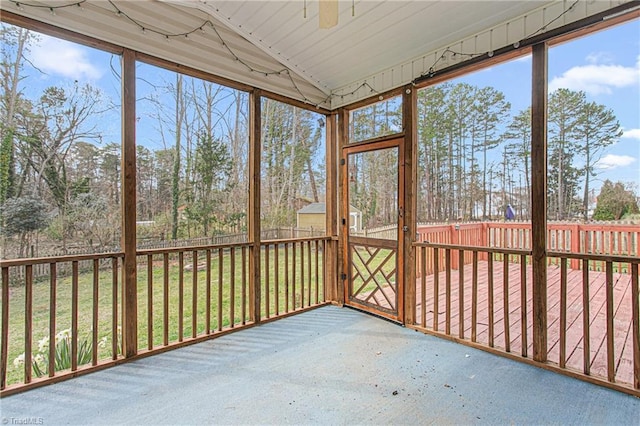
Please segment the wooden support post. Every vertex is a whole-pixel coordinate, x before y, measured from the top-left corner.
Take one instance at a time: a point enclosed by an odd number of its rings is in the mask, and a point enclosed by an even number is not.
[[[532,102],[531,125],[531,162],[532,178],[531,205],[537,207],[532,210],[532,237],[531,246],[532,250],[533,288],[533,360],[540,362],[546,362],[547,358],[547,266],[546,252],[547,192],[546,187],[547,171],[547,43],[541,43],[533,46],[532,57]]]
[[[401,197],[399,201],[403,213],[399,220],[399,254],[402,261],[398,286],[398,295],[404,295],[404,300],[399,300],[398,307],[398,314],[403,323],[414,325],[416,321],[416,257],[412,244],[415,240],[416,230],[415,214],[416,210],[416,200],[414,188],[414,184],[417,180],[417,160],[416,155],[417,137],[417,89],[410,84],[404,87],[403,96],[403,117],[404,141],[401,147],[400,157],[402,161],[400,167],[399,193]]]
[[[326,250],[324,254],[325,270],[324,285],[325,293],[324,291],[325,299],[334,302],[338,302],[338,295],[337,286],[339,281],[338,270],[338,166],[337,148],[338,146],[337,133],[337,114],[326,115],[326,174],[325,225],[326,233],[331,239],[326,246]]]
[[[579,224],[570,225],[570,235],[571,235],[570,239],[571,243],[571,253],[580,253],[580,248],[581,230]],[[570,268],[573,270],[578,270],[580,265],[580,260],[572,258],[570,261]]]
[[[122,161],[121,169],[122,173],[122,217],[121,246],[124,253],[123,270],[122,303],[122,343],[124,356],[128,358],[137,355],[137,269],[136,246],[136,144],[135,136],[136,124],[136,90],[135,86],[136,76],[136,52],[125,48],[122,58]]]
[[[345,159],[342,154],[342,148],[348,143],[349,131],[349,112],[341,108],[338,114],[338,158],[340,158],[340,164],[338,168],[338,184],[339,210],[340,214],[337,220],[340,222],[339,231],[340,235],[338,245],[338,269],[337,304],[343,304],[347,298],[348,282],[348,278],[342,279],[349,275],[348,263],[349,249],[347,243],[347,237],[349,229],[349,201],[347,198],[347,189],[345,181],[348,173],[347,166],[341,161]],[[343,217],[347,222],[342,224]]]
[[[249,256],[249,320],[259,324],[261,317],[261,292],[260,283],[261,279],[260,262],[261,245],[260,222],[260,200],[261,196],[260,187],[261,136],[261,92],[258,88],[249,95],[249,184],[248,217],[248,239],[251,245]]]
[[[451,245],[457,245],[460,243],[459,238],[459,224],[449,225],[451,239],[450,237]],[[454,251],[453,254],[451,268],[457,270],[460,266],[458,260],[457,251]]]
[[[489,247],[488,234],[488,225],[486,222],[482,222],[481,227],[481,241],[480,245],[483,247]],[[488,252],[481,252],[480,255],[480,259],[483,260],[487,260],[488,256]]]

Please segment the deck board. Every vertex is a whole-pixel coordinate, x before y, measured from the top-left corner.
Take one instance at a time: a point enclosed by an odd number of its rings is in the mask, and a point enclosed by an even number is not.
[[[631,274],[613,273],[614,319],[614,351],[615,381],[621,383],[633,383]],[[607,378],[606,301],[606,273],[598,271],[589,271],[590,375]],[[566,367],[583,372],[584,357],[583,308],[582,299],[583,295],[582,271],[567,268],[566,360]],[[547,274],[548,360],[555,363],[560,362],[560,266],[549,265]],[[509,290],[508,296],[509,302],[508,309],[510,352],[522,354],[521,295],[521,264],[510,263],[508,268]],[[489,345],[489,270],[487,261],[478,261],[478,269],[476,342]],[[503,287],[504,267],[503,261],[493,261],[493,284],[494,346],[505,350],[504,301]],[[465,265],[463,294],[464,300],[464,338],[471,340],[472,265]],[[459,272],[455,269],[451,273],[451,335],[459,338]],[[527,353],[532,354],[532,265],[525,265],[526,283]],[[438,330],[442,333],[445,329],[446,309],[446,271],[439,274]],[[433,323],[434,274],[426,276],[425,326],[430,329]],[[416,280],[416,318],[421,326],[422,311],[421,276]]]

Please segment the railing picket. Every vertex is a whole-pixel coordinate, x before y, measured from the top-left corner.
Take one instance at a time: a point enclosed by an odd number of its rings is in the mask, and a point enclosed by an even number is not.
[[[509,255],[505,254],[503,257],[503,315],[504,333],[505,351],[510,352],[510,324],[509,297]]]
[[[178,255],[179,265],[178,296],[178,341],[183,342],[184,311],[184,252],[180,251]]]
[[[632,333],[633,345],[633,366],[634,376],[633,385],[635,389],[640,389],[640,305],[639,270],[639,264],[630,263],[631,273],[632,301],[632,325],[634,332]]]
[[[459,271],[458,290],[459,308],[459,337],[464,340],[464,311],[465,307],[464,298],[464,263],[465,250],[459,250],[458,253],[459,259],[458,263]]]
[[[217,330],[222,332],[223,324],[223,307],[222,309],[223,301],[223,248],[218,248],[218,269],[217,306]]]
[[[566,368],[566,337],[567,307],[567,258],[563,257],[560,260],[560,321],[559,328],[560,326],[559,335],[559,364],[560,368]]]
[[[312,284],[312,273],[311,275],[312,267],[311,245],[311,241],[307,241],[306,243],[308,256],[307,257],[307,274],[308,278],[307,293],[307,306],[309,307],[311,306]]]
[[[230,321],[229,325],[231,329],[235,327],[235,288],[236,284],[235,275],[236,266],[235,257],[235,246],[230,249],[230,292],[229,311]]]
[[[319,287],[320,289],[319,276],[320,271],[319,268],[319,255],[320,241],[316,239],[315,244],[315,304],[319,304]]]
[[[300,308],[304,308],[305,302],[305,256],[304,243],[300,241]]]
[[[450,336],[451,314],[451,249],[445,249],[445,259],[446,279],[445,286],[446,290],[445,299],[446,318],[445,327],[445,333]]]
[[[242,287],[241,304],[242,325],[246,325],[246,315],[247,293],[247,270],[246,266],[247,260],[247,248],[243,245],[241,249],[242,259]]]
[[[32,316],[33,280],[33,274],[32,265],[26,265],[25,268],[25,355],[24,359],[25,363],[24,376],[24,383],[30,383],[32,378]]]
[[[9,326],[9,267],[1,267],[2,283],[2,313],[1,336],[0,352],[1,356],[0,369],[1,369],[0,376],[0,389],[5,389],[7,380],[8,359],[8,348]]]
[[[49,320],[49,327],[48,370],[48,376],[52,378],[55,374],[55,359],[56,349],[55,345],[56,327],[56,317],[57,309],[56,311],[57,299],[57,263],[53,262],[49,264],[50,281]]]
[[[78,261],[72,261],[72,287],[71,310],[71,371],[76,371],[78,366],[78,303],[79,281],[78,283],[79,275],[79,265]]]
[[[589,263],[589,259],[584,259],[582,263],[582,286],[583,292],[582,296],[583,314],[583,371],[585,375],[590,375],[590,369],[591,365],[590,356],[590,306]]]
[[[98,313],[99,295],[99,259],[93,259],[93,289],[92,324],[92,364],[93,366],[97,365],[98,361],[98,319],[99,311]]]
[[[118,358],[119,348],[119,343],[120,337],[118,331],[118,258],[113,258],[112,261],[112,359],[115,360]]]
[[[471,309],[472,307],[471,318],[472,325],[471,332],[471,341],[476,343],[477,337],[477,325],[478,291],[478,251],[473,249],[472,256],[472,294]]]
[[[270,251],[269,249],[270,245],[266,244],[264,249],[265,259],[264,279],[265,283],[265,293],[264,291],[265,309],[264,316],[269,319],[270,315],[270,272],[271,274],[270,265]]]
[[[613,284],[613,265],[611,261],[606,261],[606,322],[607,344],[607,377],[610,382],[615,382],[614,337],[614,302],[613,297],[614,293]]]
[[[153,255],[149,254],[147,256],[147,334],[148,332],[147,341],[147,346],[149,350],[153,350]]]
[[[487,281],[488,289],[488,320],[489,324],[488,333],[488,343],[490,347],[494,347],[494,284],[493,252],[488,255],[488,283]]]
[[[211,250],[207,249],[205,254],[206,260],[206,275],[205,282],[206,280],[205,295],[205,334],[211,334]]]
[[[426,313],[427,309],[426,304],[426,255],[427,247],[418,247],[419,250],[422,269],[420,279],[421,299],[420,297],[421,309],[421,326],[426,328]]]
[[[285,304],[285,312],[288,313],[289,311],[289,243],[285,243],[284,247],[285,249],[285,263],[284,267],[285,293],[284,302]]]
[[[191,326],[192,330],[192,338],[195,338],[197,335],[197,317],[198,307],[197,309],[198,301],[198,251],[193,249],[192,254],[192,318],[192,322]]]
[[[526,262],[526,255],[522,254],[520,257],[521,274],[520,275],[521,289],[520,287],[521,297],[521,336],[522,348],[521,352],[523,357],[528,357],[528,340],[527,331],[528,327],[527,314],[527,285]]]
[[[280,299],[279,278],[279,272],[280,268],[279,261],[279,255],[280,247],[277,243],[274,250],[274,291],[275,315],[278,316],[280,312],[279,299]]]
[[[433,323],[433,330],[438,332],[439,326],[439,258],[440,256],[438,248],[434,248],[433,254],[434,258],[434,292]]]
[[[163,343],[166,347],[169,343],[169,254],[164,252],[163,257]]]
[[[320,250],[320,241],[316,239],[315,245],[316,243],[316,248],[315,246],[316,251],[315,253],[316,257],[316,261],[315,265],[316,269],[316,305],[321,302],[320,301],[320,270],[319,255],[318,251]]]
[[[296,297],[296,247],[297,245],[295,241],[292,244],[292,278],[291,282],[292,286],[291,288],[292,298],[292,311],[295,311],[297,306]]]

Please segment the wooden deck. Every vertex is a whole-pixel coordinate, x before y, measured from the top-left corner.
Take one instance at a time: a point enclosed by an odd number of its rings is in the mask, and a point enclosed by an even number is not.
[[[434,324],[434,274],[417,279],[417,325],[448,334],[530,357],[532,353],[532,271],[530,265],[521,268],[520,264],[509,263],[506,309],[509,313],[505,319],[504,263],[493,261],[493,286],[490,281],[488,261],[479,261],[477,273],[477,293],[473,294],[473,265],[464,265],[462,281],[462,309],[460,302],[460,270],[452,270],[450,274],[450,296],[447,301],[447,273],[443,271],[438,274],[438,300],[437,319]],[[567,269],[566,312],[566,350],[561,351],[561,274],[560,267],[549,265],[547,294],[548,306],[548,360],[562,365],[562,352],[566,360],[566,367],[607,379],[608,374],[607,333],[606,272],[589,271],[588,302],[589,361],[585,364],[585,347],[583,291],[583,271]],[[633,384],[632,318],[631,275],[613,273],[613,321],[615,382]],[[478,310],[473,315],[472,308],[474,299]],[[523,287],[526,295],[523,311],[522,295]],[[476,316],[476,326],[472,326],[472,316]],[[421,298],[424,285],[425,299]],[[462,328],[459,314],[462,310],[462,315]],[[492,321],[493,331],[489,326]],[[523,273],[526,280],[522,282]]]

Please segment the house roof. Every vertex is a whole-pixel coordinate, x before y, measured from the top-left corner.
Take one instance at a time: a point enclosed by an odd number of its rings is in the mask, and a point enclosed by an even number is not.
[[[300,214],[325,214],[326,212],[326,208],[325,203],[312,203],[308,205],[307,205],[300,209],[297,213]]]
[[[326,214],[326,208],[325,203],[312,203],[300,209],[297,213],[300,214]],[[360,213],[361,211],[353,206],[350,205],[350,212]]]
[[[0,3],[2,11],[31,18],[203,71],[247,85],[330,109],[345,105],[400,86],[452,65],[485,55],[504,47],[515,46],[530,37],[614,8],[627,0],[592,1],[588,0],[566,1],[532,0],[527,1],[373,0],[339,1],[338,25],[329,29],[318,29],[319,1],[190,0],[127,1],[81,0],[63,3],[34,0],[27,3],[11,0]],[[50,5],[65,6],[50,11]],[[11,19],[3,12],[3,20]]]

